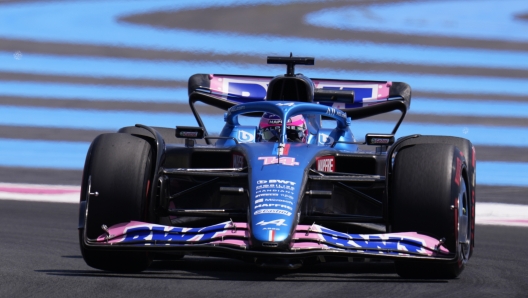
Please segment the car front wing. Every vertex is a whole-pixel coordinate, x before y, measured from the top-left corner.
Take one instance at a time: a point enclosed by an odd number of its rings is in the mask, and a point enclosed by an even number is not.
[[[319,225],[298,225],[295,230],[289,251],[257,250],[252,248],[249,241],[250,235],[247,223],[229,221],[210,226],[199,228],[188,228],[167,226],[142,222],[132,221],[132,222],[117,224],[108,228],[103,225],[104,234],[95,239],[88,239],[85,234],[84,241],[86,246],[95,249],[137,250],[146,251],[152,250],[230,252],[255,256],[272,256],[299,257],[315,255],[338,255],[352,257],[402,258],[432,259],[439,260],[452,260],[455,256],[445,248],[440,240],[414,232],[374,234],[348,234],[332,230]],[[272,240],[274,232],[273,226],[268,229]]]

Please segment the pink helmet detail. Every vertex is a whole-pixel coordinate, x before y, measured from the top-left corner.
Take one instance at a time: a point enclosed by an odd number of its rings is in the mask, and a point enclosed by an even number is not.
[[[277,141],[280,135],[282,124],[282,119],[278,116],[274,114],[268,113],[264,113],[260,121],[258,135],[258,141]],[[287,137],[289,141],[298,142],[307,142],[307,129],[306,122],[302,115],[297,115],[288,119],[287,126]]]

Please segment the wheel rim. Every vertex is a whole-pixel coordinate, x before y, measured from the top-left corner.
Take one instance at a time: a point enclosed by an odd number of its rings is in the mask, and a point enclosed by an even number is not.
[[[470,213],[468,201],[467,189],[466,184],[464,179],[461,179],[459,196],[458,197],[458,239],[461,249],[461,253],[464,261],[469,258],[470,250],[470,224],[469,213]]]

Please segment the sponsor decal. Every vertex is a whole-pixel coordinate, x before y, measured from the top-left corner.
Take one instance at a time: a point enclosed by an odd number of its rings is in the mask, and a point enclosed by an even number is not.
[[[238,153],[233,153],[232,158],[232,167],[235,168],[243,168],[245,163],[245,161],[244,156]]]
[[[266,230],[270,231],[268,230],[274,230],[279,231],[282,229],[275,227],[271,226],[273,227],[263,227],[262,230]]]
[[[267,221],[269,222],[263,221],[261,221],[255,225],[260,225],[264,226],[269,225],[283,226],[287,226],[288,225],[284,223],[285,221],[285,219],[275,219],[277,220]]]
[[[394,141],[394,137],[393,135],[381,134],[371,134],[369,133],[365,135],[366,140],[366,144],[371,145],[389,145],[393,143]]]
[[[285,189],[293,191],[295,188],[291,186],[287,185],[271,184],[262,184],[264,185],[259,185],[255,188],[258,190],[259,189],[272,189],[277,192],[279,191],[277,190]]]
[[[292,195],[289,195],[282,193],[279,195],[285,198],[293,200],[294,199]]]
[[[185,137],[192,137],[190,138],[196,137],[198,136],[198,132],[186,131],[181,131],[180,134],[180,136]]]
[[[279,194],[277,193],[267,193],[263,194],[259,194],[255,196],[255,198],[267,196],[279,196]],[[258,190],[257,193],[259,192]],[[255,203],[257,203],[256,201]]]
[[[291,210],[293,209],[289,206],[280,204],[267,204],[263,203],[265,204],[260,204],[255,206],[254,209],[265,208],[269,208],[273,207],[278,208],[282,208],[286,209]]]
[[[295,158],[291,157],[282,157],[278,158],[275,156],[268,156],[264,157],[259,157],[258,160],[263,160],[263,165],[280,164],[288,166],[295,166],[299,165],[299,162],[296,162]]]
[[[257,199],[257,201],[256,199],[254,203],[256,204],[264,202],[263,201],[263,199]]]
[[[460,185],[461,177],[461,169],[462,161],[457,156],[456,163],[456,167],[455,180],[454,182],[458,185]]]
[[[283,195],[283,193],[292,194],[293,196],[294,192],[293,191],[285,190],[281,189],[281,190],[265,188],[263,189],[257,189],[256,192],[257,194],[268,195],[267,193],[275,193],[269,195],[274,196]]]
[[[276,209],[261,209],[254,212],[254,215],[265,214],[279,214],[287,216],[291,216],[292,213],[288,211],[284,210]]]
[[[278,103],[275,105],[280,106],[290,106],[290,107],[294,105],[294,103],[292,102],[288,103]]]
[[[255,141],[255,137],[254,134],[251,133],[243,130],[239,130],[237,139],[242,143],[253,142]]]
[[[271,179],[269,180],[257,180],[257,184],[269,184],[267,183],[274,184],[288,184],[293,186],[297,183],[295,182],[294,182],[286,180],[275,179]]]
[[[257,99],[264,99],[266,95],[266,85],[264,85],[252,82],[248,82],[248,81],[229,78],[224,78],[223,81],[224,81],[223,88],[215,88],[224,93],[227,91],[227,96],[232,95],[240,95],[246,97]]]
[[[325,156],[321,157],[317,157],[316,160],[316,167],[317,171],[330,172],[334,172],[335,170],[335,157],[333,156]]]
[[[380,138],[372,138],[370,141],[371,144],[388,144],[390,141],[390,139]]]
[[[268,122],[270,124],[282,124],[282,119],[269,119]],[[287,129],[295,129],[295,127],[287,126]],[[287,123],[291,123],[292,122],[291,118],[287,120]],[[274,128],[277,129],[279,128]]]
[[[325,114],[331,115],[335,115],[339,117],[347,119],[346,118],[346,113],[343,112],[343,111],[329,107],[328,108]]]
[[[319,138],[318,140],[319,144],[325,145],[329,145],[334,143],[334,138],[326,134],[320,133],[319,134]]]
[[[269,202],[278,202],[287,203],[293,205],[293,202],[281,199],[270,198],[266,198],[265,200],[264,198],[264,201]]]

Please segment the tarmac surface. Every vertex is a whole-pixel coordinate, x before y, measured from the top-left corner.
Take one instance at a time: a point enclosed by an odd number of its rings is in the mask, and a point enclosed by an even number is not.
[[[268,271],[240,261],[220,258],[189,256],[177,261],[155,261],[147,271],[137,274],[124,274],[108,273],[90,268],[84,262],[80,254],[76,227],[78,207],[74,204],[6,201],[0,201],[0,233],[3,239],[0,243],[0,253],[2,264],[0,268],[0,297],[160,297],[165,296],[188,297],[269,297],[284,296],[307,297],[404,297],[450,297],[454,296],[469,297],[525,297],[528,290],[528,250],[522,248],[527,246],[528,228],[488,226],[477,225],[476,230],[477,241],[475,252],[466,268],[457,280],[408,280],[397,277],[392,263],[324,263],[302,268],[294,271]],[[39,210],[29,214],[27,210]]]

